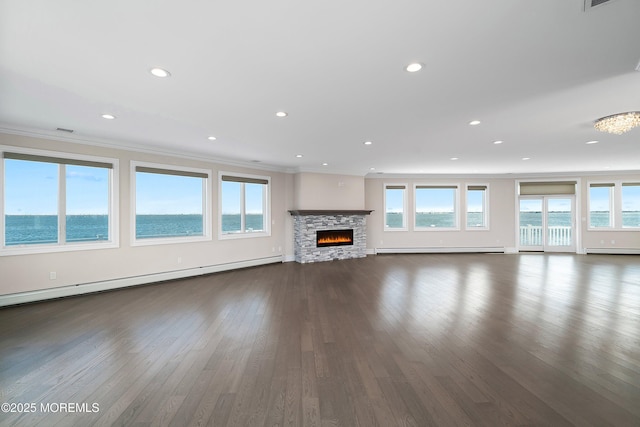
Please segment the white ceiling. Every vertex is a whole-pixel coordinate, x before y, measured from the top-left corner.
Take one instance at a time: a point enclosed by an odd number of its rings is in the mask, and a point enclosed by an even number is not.
[[[640,110],[640,72],[635,70],[640,60],[640,0],[615,0],[584,12],[584,0],[393,0],[364,0],[307,2],[298,0],[153,0],[29,0],[0,0],[0,129],[59,137],[71,140],[240,162],[261,162],[262,167],[360,175],[372,173],[485,174],[640,170],[640,127],[620,136],[601,133],[593,129],[594,119],[619,112]],[[159,79],[148,72],[155,66],[171,71],[170,78]],[[425,65],[419,73],[409,73],[403,68],[415,60]],[[101,118],[103,112],[118,116],[114,121]],[[285,119],[274,116],[280,110],[290,113]],[[467,125],[473,118],[483,121],[479,126]],[[55,129],[73,129],[71,136]]]

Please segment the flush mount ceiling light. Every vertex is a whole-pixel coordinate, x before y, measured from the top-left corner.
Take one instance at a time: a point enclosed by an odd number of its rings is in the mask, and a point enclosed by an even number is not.
[[[289,114],[283,111],[280,111],[276,113],[276,116],[282,118],[289,116],[287,115]]]
[[[501,140],[497,140],[493,142],[493,144],[498,145],[503,143],[503,141]]]
[[[159,77],[163,78],[168,77],[171,75],[167,70],[160,68],[159,68],[155,67],[157,68],[152,68],[150,71],[150,73],[157,77]]]
[[[112,120],[116,118],[117,117],[111,114],[102,114],[101,117],[108,120]]]
[[[473,120],[469,122],[469,125],[474,126],[479,125],[481,122],[478,120]]]
[[[595,140],[590,140],[592,141],[588,141],[584,144],[590,145],[599,143],[599,141]]]
[[[369,146],[367,145],[372,145],[372,141],[366,141],[362,144]]]
[[[298,154],[294,157],[298,158],[302,158],[304,156],[302,154]]]
[[[406,66],[405,69],[407,71],[411,73],[413,73],[419,71],[423,68],[423,65],[420,63],[415,62],[417,63],[412,63]]]
[[[322,162],[322,166],[328,166],[328,163],[324,162],[323,164]]]
[[[640,111],[635,111],[631,112],[620,113],[604,117],[596,120],[593,127],[600,131],[620,135],[630,130],[635,127],[640,126]]]
[[[206,139],[213,141],[216,140],[216,137],[212,136],[210,136]]]

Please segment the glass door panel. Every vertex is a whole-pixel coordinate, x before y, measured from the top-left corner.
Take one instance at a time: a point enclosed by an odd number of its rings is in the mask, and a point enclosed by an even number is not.
[[[544,217],[543,214],[543,198],[529,198],[520,200],[519,221],[519,240],[520,248],[524,250],[543,250],[543,238],[544,234],[542,234]]]
[[[546,232],[545,251],[573,251],[575,247],[574,242],[574,232],[573,228],[574,220],[573,205],[574,197],[548,197],[546,200]]]

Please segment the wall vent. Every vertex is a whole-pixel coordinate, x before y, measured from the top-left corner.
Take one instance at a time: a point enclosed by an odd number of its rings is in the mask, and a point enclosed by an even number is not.
[[[584,10],[587,11],[591,9],[611,2],[615,0],[584,0]]]
[[[55,130],[69,133],[73,133],[75,131],[71,129],[62,128],[58,128]]]

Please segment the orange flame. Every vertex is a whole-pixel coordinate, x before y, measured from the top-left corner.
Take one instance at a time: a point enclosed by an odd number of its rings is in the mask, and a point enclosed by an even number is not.
[[[326,244],[345,243],[349,243],[353,240],[346,236],[327,236],[318,239],[318,244]]]

